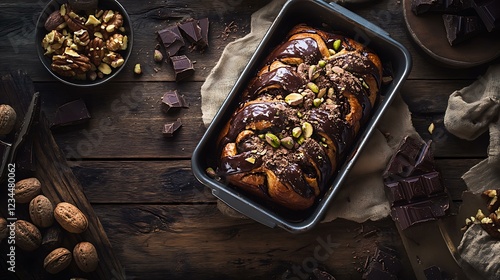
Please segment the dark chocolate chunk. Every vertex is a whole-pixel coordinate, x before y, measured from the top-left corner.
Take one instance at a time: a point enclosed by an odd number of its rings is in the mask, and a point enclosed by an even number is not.
[[[203,40],[205,44],[205,46],[208,46],[209,44],[208,34],[209,32],[209,19],[207,18],[202,18],[197,21],[197,23],[201,30],[201,35]]]
[[[80,124],[88,121],[91,117],[89,113],[86,105],[83,99],[78,99],[64,104],[57,109],[55,118],[52,127],[59,127]]]
[[[473,5],[476,12],[481,19],[489,33],[496,30],[500,30],[500,1],[496,0],[473,0]]]
[[[185,79],[193,75],[194,73],[194,68],[193,64],[189,58],[187,56],[183,55],[179,55],[177,56],[173,56],[171,57],[171,61],[173,68],[175,72],[175,77],[176,81],[180,81]]]
[[[413,12],[417,15],[428,13],[445,13],[450,14],[465,13],[468,9],[472,8],[471,0],[412,0],[411,7]]]
[[[392,207],[391,216],[395,222],[397,222],[402,230],[403,230],[413,225],[429,221],[436,220],[441,217],[445,216],[446,212],[449,207],[449,198],[446,196],[439,196],[422,201],[404,205]]]
[[[165,113],[172,109],[179,108],[188,108],[188,105],[185,100],[184,97],[178,94],[177,90],[172,90],[174,91],[168,91],[163,95],[162,100],[162,109]]]
[[[485,29],[480,19],[476,16],[463,16],[446,14],[442,16],[447,36],[448,41],[451,46],[454,46],[464,41],[466,41],[476,36],[485,32]]]
[[[201,28],[194,19],[190,19],[180,24],[179,23],[179,28],[188,40],[188,41],[197,45],[198,46],[203,48],[207,45],[202,35],[202,30]]]
[[[173,137],[175,132],[179,129],[182,125],[181,119],[177,119],[176,121],[164,124],[163,130],[162,132],[165,137]]]
[[[398,279],[399,274],[402,270],[402,265],[397,255],[396,251],[390,248],[382,246],[378,246],[373,256],[369,257],[368,258],[365,264],[365,271],[362,277],[364,279],[370,280],[387,279]]]
[[[408,136],[405,137],[395,153],[391,158],[389,163],[383,175],[387,179],[405,178],[410,176],[432,171],[434,170],[434,165],[432,152],[430,148],[432,142],[423,143],[419,140],[413,137]]]
[[[175,56],[184,45],[185,43],[180,31],[177,25],[173,25],[157,32],[160,40],[164,47],[166,52],[169,57]]]

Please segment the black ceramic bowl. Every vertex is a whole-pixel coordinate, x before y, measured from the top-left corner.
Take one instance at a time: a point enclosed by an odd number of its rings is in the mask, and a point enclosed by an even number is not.
[[[103,0],[99,1],[98,8],[102,10],[112,10],[120,13],[123,17],[123,26],[126,30],[122,33],[128,37],[127,48],[123,51],[116,51],[124,57],[124,62],[122,66],[115,68],[113,68],[111,74],[106,75],[102,78],[98,78],[93,81],[88,79],[84,80],[80,80],[70,77],[64,77],[54,72],[51,68],[52,58],[48,55],[44,55],[45,51],[42,45],[42,41],[47,33],[50,33],[45,28],[45,23],[50,14],[60,8],[62,4],[68,3],[68,0],[51,0],[42,11],[38,19],[36,26],[35,46],[40,60],[46,69],[58,80],[69,85],[81,87],[89,87],[103,84],[112,79],[121,72],[121,71],[125,66],[131,54],[133,45],[133,31],[130,18],[124,7],[116,0]]]

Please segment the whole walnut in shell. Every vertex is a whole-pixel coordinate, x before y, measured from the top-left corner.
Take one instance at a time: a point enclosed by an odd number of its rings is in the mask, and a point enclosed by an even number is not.
[[[5,135],[10,133],[13,129],[14,128],[17,117],[15,110],[9,105],[5,104],[1,104],[0,107],[0,135]]]

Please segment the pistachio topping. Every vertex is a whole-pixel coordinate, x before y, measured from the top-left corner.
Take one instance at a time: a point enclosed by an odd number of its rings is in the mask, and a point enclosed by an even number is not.
[[[281,143],[280,139],[275,135],[271,133],[266,133],[265,135],[265,139],[268,144],[269,144],[274,148],[279,148]]]

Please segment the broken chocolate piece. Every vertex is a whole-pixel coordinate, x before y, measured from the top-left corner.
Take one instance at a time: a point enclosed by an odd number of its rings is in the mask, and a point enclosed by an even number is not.
[[[432,266],[425,269],[424,270],[424,274],[427,280],[449,280],[454,279],[454,278],[437,266]]]
[[[462,16],[446,14],[442,16],[447,36],[448,41],[451,46],[454,46],[462,42],[470,39],[476,36],[485,32],[485,28],[479,18],[475,16]]]
[[[193,64],[189,58],[187,56],[183,55],[179,55],[177,56],[172,56],[171,59],[172,65],[175,72],[175,77],[176,81],[180,81],[185,79],[194,74],[194,69]]]
[[[410,203],[418,200],[422,198],[430,197],[438,195],[442,195],[445,191],[443,184],[442,184],[439,172],[435,171],[430,173],[418,176],[406,178],[396,181],[385,182],[386,194],[391,205],[397,205]]]
[[[57,109],[55,118],[53,123],[51,127],[56,128],[54,127],[59,127],[79,124],[83,123],[91,118],[86,105],[83,99],[78,99],[64,104]]]
[[[397,255],[396,251],[390,248],[382,246],[378,246],[373,256],[368,257],[367,261],[365,264],[365,272],[362,278],[367,280],[390,279],[398,279],[399,274],[402,270],[402,265]]]
[[[178,108],[188,108],[188,105],[185,100],[184,97],[178,94],[177,90],[172,90],[174,91],[168,91],[163,95],[162,100],[162,109],[166,114],[169,110],[173,109]]]
[[[194,19],[190,19],[180,24],[179,23],[179,28],[188,40],[190,42],[202,48],[206,46],[207,45],[203,37],[201,32],[202,32],[201,28]]]
[[[473,5],[476,12],[481,19],[489,33],[496,30],[500,30],[500,1],[496,0],[473,0]]]
[[[394,180],[398,178],[403,178],[428,172],[433,171],[434,167],[432,150],[430,148],[432,142],[423,143],[413,137],[407,136],[403,140],[396,152],[392,157],[383,175],[387,179],[389,178]]]
[[[395,222],[397,222],[401,229],[403,230],[411,226],[421,223],[429,221],[436,220],[441,217],[445,216],[446,212],[449,207],[449,198],[445,196],[437,196],[439,197],[434,197],[427,200],[399,206],[394,206],[391,212],[391,216]]]
[[[467,9],[472,8],[471,0],[412,0],[411,8],[415,15],[419,15],[427,13],[445,13],[449,14],[466,13]]]
[[[165,49],[166,53],[169,57],[175,56],[184,45],[185,43],[180,31],[177,25],[175,25],[166,28],[157,32],[159,38]]]
[[[166,123],[163,128],[163,132],[162,132],[165,137],[173,137],[175,132],[179,129],[182,125],[181,119],[177,119],[176,121],[172,122]]]
[[[201,35],[203,40],[205,44],[205,46],[208,46],[209,44],[208,36],[209,30],[209,19],[207,18],[202,18],[197,21],[198,26],[201,28]]]

